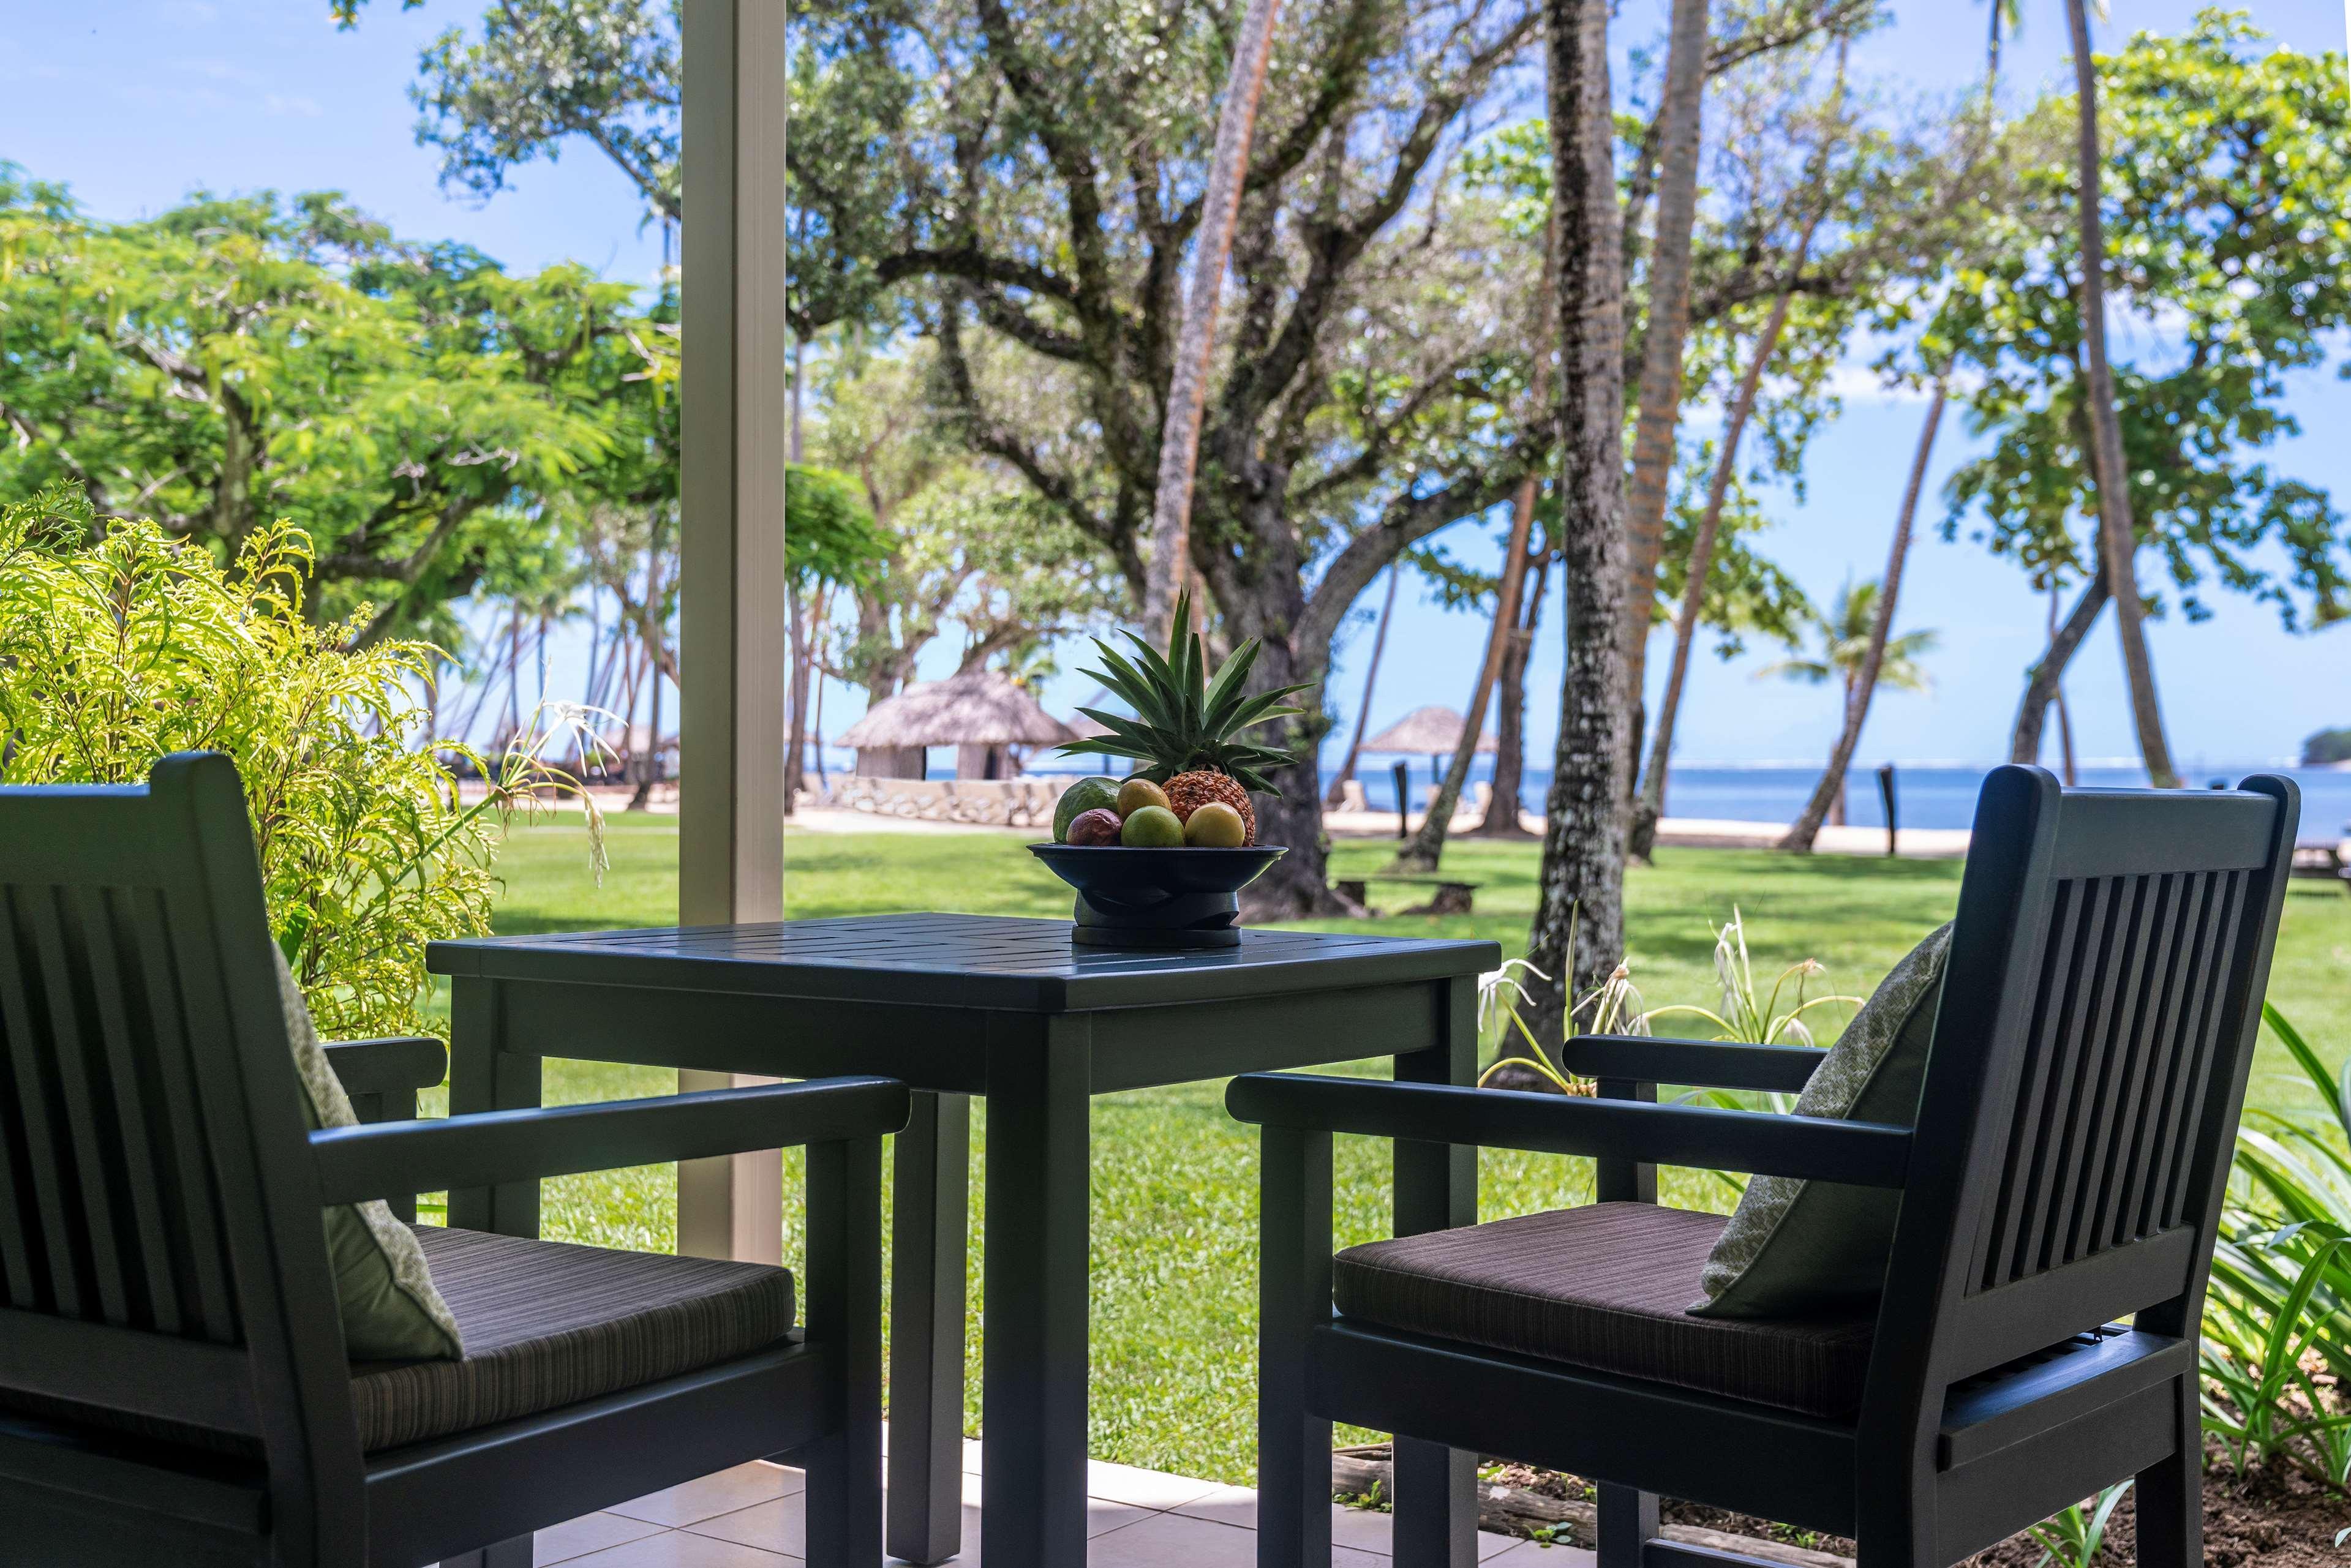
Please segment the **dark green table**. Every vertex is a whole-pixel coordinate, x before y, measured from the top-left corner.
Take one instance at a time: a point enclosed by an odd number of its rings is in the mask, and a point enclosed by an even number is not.
[[[923,913],[737,926],[616,931],[447,941],[431,946],[428,967],[453,978],[452,1113],[538,1105],[542,1057],[575,1058],[789,1078],[862,1072],[896,1076],[916,1088],[914,1119],[895,1143],[889,1551],[912,1562],[936,1563],[958,1552],[969,1095],[989,1098],[983,1368],[983,1560],[997,1564],[1081,1568],[1085,1560],[1090,1096],[1255,1071],[1392,1056],[1397,1079],[1467,1083],[1476,1071],[1476,977],[1500,963],[1496,943],[1249,930],[1238,948],[1190,953],[1130,952],[1073,946],[1067,922]],[[1394,1155],[1397,1235],[1473,1222],[1477,1202],[1474,1150],[1400,1141]],[[537,1183],[450,1195],[452,1224],[511,1234],[537,1234]],[[1471,1456],[1411,1444],[1398,1454],[1400,1483],[1472,1487]],[[1475,1545],[1466,1529],[1447,1555],[1468,1568]]]

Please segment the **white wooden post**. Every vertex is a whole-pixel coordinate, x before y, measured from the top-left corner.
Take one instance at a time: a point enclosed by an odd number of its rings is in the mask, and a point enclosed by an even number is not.
[[[785,6],[780,0],[686,0],[684,12],[682,369],[680,920],[691,925],[781,919],[785,669],[784,503],[788,336],[785,310]],[[680,1164],[678,1243],[680,1253],[775,1262],[780,1252],[780,1156],[774,1152]],[[727,1087],[726,1074],[680,1072],[681,1090]]]

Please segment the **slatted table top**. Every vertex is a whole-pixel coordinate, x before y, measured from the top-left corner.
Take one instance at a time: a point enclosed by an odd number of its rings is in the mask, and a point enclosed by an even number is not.
[[[1501,960],[1496,942],[1246,929],[1237,948],[1184,952],[1107,949],[1075,946],[1068,921],[954,914],[918,913],[720,926],[643,928],[450,940],[430,945],[427,967],[436,974],[503,979],[720,991],[1053,1012],[1178,1003],[1447,978],[1494,969]]]

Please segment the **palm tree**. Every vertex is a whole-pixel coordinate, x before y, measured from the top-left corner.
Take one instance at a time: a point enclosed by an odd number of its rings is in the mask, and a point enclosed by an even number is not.
[[[2091,50],[2085,0],[2065,0],[2077,84],[2077,156],[2084,371],[2093,436],[2101,551],[2116,614],[2132,709],[2146,769],[2157,788],[2177,788],[2179,781],[2169,757],[2144,629],[2144,608],[2135,578],[2136,532],[2105,327],[2105,271],[2095,68]]]
[[[1193,267],[1179,329],[1162,439],[1152,530],[1153,553],[1147,565],[1144,622],[1147,639],[1164,635],[1188,560],[1189,521],[1199,437],[1223,277],[1229,256],[1279,7],[1278,0],[1248,0],[1235,47],[1206,186]]]
[[[1865,684],[1903,691],[1924,692],[1933,684],[1918,661],[1939,645],[1938,632],[1926,629],[1885,639],[1872,682],[1868,680],[1873,643],[1876,639],[1880,589],[1876,581],[1846,584],[1829,616],[1814,618],[1823,641],[1818,657],[1797,657],[1775,662],[1758,672],[1756,679],[1781,677],[1819,686],[1835,679],[1843,693],[1843,712],[1851,718]],[[1851,748],[1841,732],[1837,753],[1830,764],[1838,782],[1828,800],[1828,820],[1833,825],[1845,825],[1842,777]]]

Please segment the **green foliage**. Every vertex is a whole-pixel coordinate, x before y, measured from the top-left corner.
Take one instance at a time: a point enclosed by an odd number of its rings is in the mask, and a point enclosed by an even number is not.
[[[2282,1011],[2265,1004],[2263,1019],[2325,1112],[2316,1116],[2255,1107],[2245,1116],[2202,1329],[2205,1427],[2219,1437],[2240,1469],[2281,1463],[2336,1489],[2351,1489],[2351,1061],[2332,1071]]]
[[[2032,1527],[2028,1532],[2044,1550],[2036,1568],[2089,1568],[2101,1551],[2111,1517],[2133,1483],[2127,1479],[2104,1490],[2086,1504],[2074,1504],[2049,1521]]]
[[[104,521],[75,489],[61,486],[0,510],[0,783],[139,783],[162,756],[183,750],[221,751],[236,762],[246,790],[274,932],[328,1037],[402,1032],[417,1027],[426,941],[488,931],[496,818],[458,803],[455,781],[417,734],[431,648],[394,639],[352,647],[365,612],[342,623],[314,623],[302,612],[310,547],[301,531],[281,522],[253,531],[225,571],[204,549],[145,520]],[[529,781],[511,766],[498,771],[494,800]]]
[[[788,575],[795,589],[803,591],[812,585],[870,587],[892,552],[892,541],[879,528],[856,483],[848,476],[807,464],[787,465],[786,509],[786,559]]]
[[[2303,766],[2323,766],[2351,760],[2351,727],[2318,730],[2304,741],[2301,761]]]
[[[2300,427],[2283,406],[2291,373],[2323,362],[2330,338],[2351,321],[2351,275],[2339,259],[2351,243],[2351,110],[2346,107],[2343,57],[2270,47],[2241,13],[2206,9],[2181,37],[2140,36],[2098,63],[2105,160],[2102,178],[2110,339],[2148,347],[2114,370],[2133,511],[2142,541],[2158,554],[2188,617],[2204,617],[2203,581],[2273,603],[2289,629],[2351,615],[2344,518],[2325,489],[2276,474],[2260,454]],[[1991,446],[1952,476],[1946,538],[1980,508],[1982,540],[2046,584],[2085,573],[2086,554],[2071,524],[2097,515],[2083,373],[2074,95],[2054,91],[2008,133],[2013,193],[1984,214],[1980,256],[1961,266],[1920,355],[1930,363],[1955,362],[1973,382],[1964,394],[1971,426]]]
[[[1872,580],[1844,586],[1830,615],[1813,618],[1823,646],[1818,656],[1779,660],[1757,671],[1755,678],[1782,677],[1811,685],[1823,685],[1834,678],[1849,694],[1863,667],[1878,604],[1879,584]],[[1927,692],[1933,684],[1919,661],[1939,644],[1939,634],[1929,629],[1887,638],[1876,680],[1881,688],[1914,692]]]
[[[559,519],[545,502],[579,486],[664,488],[668,424],[663,312],[641,313],[630,289],[567,266],[517,278],[465,246],[403,242],[332,193],[219,198],[201,193],[153,218],[116,224],[89,218],[63,191],[0,163],[0,493],[23,497],[59,480],[80,484],[101,517],[153,517],[169,535],[200,540],[225,564],[274,518],[288,518],[309,538],[319,611],[338,619],[364,601],[381,607],[363,634],[448,631],[439,607],[480,587],[507,591],[506,567],[552,557]]]

